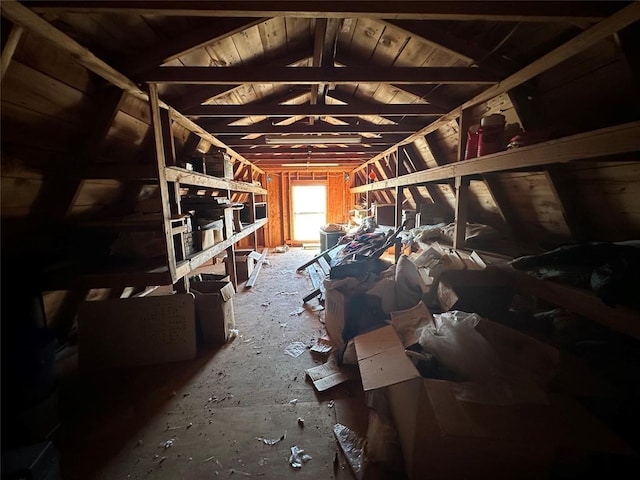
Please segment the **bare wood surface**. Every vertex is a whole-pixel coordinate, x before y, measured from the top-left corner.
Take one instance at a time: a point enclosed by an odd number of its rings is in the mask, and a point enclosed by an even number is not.
[[[429,125],[403,140],[400,144],[410,143],[418,138],[436,130],[458,116],[462,110],[476,105],[508,91],[559,64],[565,60],[597,43],[640,19],[640,2],[635,2],[621,9],[609,17],[583,32],[500,82],[496,85],[487,89],[448,113]],[[370,162],[384,157],[386,153],[393,151],[396,147],[392,147],[387,151],[373,157]],[[365,168],[362,166],[355,170]]]
[[[511,2],[489,1],[485,2],[465,1],[450,2],[428,1],[366,1],[325,1],[321,2],[279,1],[251,1],[238,4],[231,2],[216,2],[212,5],[190,1],[169,1],[159,2],[139,0],[135,2],[118,3],[95,1],[84,3],[69,1],[46,1],[34,2],[34,10],[44,12],[57,12],[94,13],[106,12],[148,15],[183,16],[263,17],[289,16],[307,18],[328,18],[359,17],[380,18],[466,21],[470,20],[547,22],[562,21],[595,21],[611,13],[613,7],[604,2],[588,2],[576,15],[574,2]]]
[[[604,325],[640,340],[640,314],[624,307],[609,307],[590,291],[569,286],[556,282],[538,279],[524,272],[514,270],[509,267],[503,267],[509,272],[516,283],[517,288],[528,295],[533,295]]]
[[[183,67],[160,67],[145,74],[143,81],[153,83],[204,84],[214,85],[219,84],[249,83],[292,84],[326,83],[339,84],[364,83],[425,84],[490,84],[497,83],[499,79],[492,73],[480,68],[454,67],[426,67],[354,68],[344,67],[338,68],[304,67],[274,67],[266,69],[256,69],[252,67],[231,67],[219,68]]]
[[[404,185],[432,182],[456,177],[494,172],[516,170],[528,167],[541,166],[557,163],[563,163],[624,153],[640,151],[640,122],[632,122],[624,124],[570,136],[542,143],[505,151],[406,175],[401,177],[352,188],[352,194]]]
[[[248,183],[222,179],[187,170],[179,167],[166,167],[166,180],[178,182],[182,184],[206,187],[214,189],[228,190],[240,192],[245,192],[261,194],[265,194],[268,192],[261,186]]]
[[[2,50],[0,61],[0,81],[3,77],[10,63],[16,48],[18,44],[24,30],[21,25],[14,25],[12,28],[10,33]]]
[[[148,94],[142,90],[133,81],[103,61],[70,37],[53,26],[28,8],[13,0],[1,1],[0,6],[3,15],[18,24],[49,41],[70,54],[82,65],[94,73],[145,102],[149,101]],[[186,128],[198,134],[214,145],[227,149],[229,154],[235,159],[247,163],[246,159],[231,149],[208,132],[177,111],[170,109],[171,115],[177,122]],[[163,108],[171,108],[165,103],[160,100],[159,105]]]
[[[256,282],[262,266],[266,258],[268,252],[268,248],[264,248],[260,256],[255,265],[252,273],[245,284],[245,288],[249,288],[253,287]]]

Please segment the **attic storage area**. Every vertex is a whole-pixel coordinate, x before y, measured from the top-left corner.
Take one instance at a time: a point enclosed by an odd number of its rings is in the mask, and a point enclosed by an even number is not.
[[[1,151],[2,317],[2,477],[40,471],[58,478],[233,478],[240,476],[327,478],[578,478],[638,471],[637,409],[640,324],[638,234],[640,230],[640,99],[637,87],[640,4],[634,2],[84,2],[6,0],[0,3],[2,47]],[[456,341],[450,358],[439,342]],[[463,311],[480,317],[450,317],[447,311]]]

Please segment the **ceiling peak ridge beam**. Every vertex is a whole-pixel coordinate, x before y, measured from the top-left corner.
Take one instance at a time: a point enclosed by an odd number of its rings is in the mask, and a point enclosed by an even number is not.
[[[607,37],[632,24],[640,19],[640,2],[636,1],[624,7],[609,17],[596,24],[538,59],[467,101],[424,128],[416,132],[378,156],[372,158],[369,162],[374,161],[402,145],[408,144],[425,135],[434,131],[452,121],[456,120],[464,109],[483,103],[522,84],[588,48]],[[366,168],[365,164],[355,170]]]
[[[359,68],[345,67],[341,68],[305,67],[277,67],[265,69],[257,69],[253,67],[158,67],[139,80],[150,83],[189,84],[228,84],[232,83],[245,84],[259,83],[278,84],[312,84],[316,83],[335,84],[377,83],[418,84],[494,84],[499,82],[499,78],[493,73],[481,68],[455,67],[371,67]]]
[[[90,51],[26,7],[14,0],[1,0],[0,5],[0,13],[15,24],[18,24],[50,42],[69,54],[80,64],[92,72],[144,102],[150,102],[149,95],[138,87],[134,82],[102,60]],[[165,103],[160,101],[160,106],[168,110],[173,120],[187,129],[196,133],[214,145],[227,150],[232,157],[243,163],[251,163],[246,159],[231,149],[198,125]]]
[[[355,1],[351,0],[314,2],[288,1],[245,1],[241,2],[227,1],[208,2],[183,0],[162,2],[139,0],[131,2],[96,1],[91,2],[63,1],[36,1],[32,7],[36,12],[101,13],[106,12],[124,14],[177,16],[262,17],[283,16],[305,18],[327,18],[362,17],[382,19],[402,19],[472,21],[476,20],[495,21],[564,22],[577,20],[584,21],[597,21],[610,14],[617,7],[606,4],[613,3],[619,6],[620,2],[585,2],[580,4],[580,14],[576,13],[576,2],[568,1],[546,2],[524,1],[513,2],[495,1],[459,1],[453,2],[431,1]]]
[[[205,105],[192,108],[185,115],[189,117],[204,117],[208,118],[223,117],[239,117],[258,116],[281,117],[290,117],[298,115],[311,116],[334,116],[332,117],[371,115],[386,116],[442,116],[443,110],[430,104],[390,104],[372,103],[367,105],[361,104],[356,106],[346,105],[304,104],[298,105],[266,105],[262,104],[230,105]]]

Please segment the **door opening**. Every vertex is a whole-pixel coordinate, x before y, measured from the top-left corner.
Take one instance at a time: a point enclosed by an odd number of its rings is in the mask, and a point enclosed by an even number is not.
[[[293,232],[293,240],[297,242],[311,242],[315,243],[319,242],[320,227],[326,224],[326,185],[292,185]]]

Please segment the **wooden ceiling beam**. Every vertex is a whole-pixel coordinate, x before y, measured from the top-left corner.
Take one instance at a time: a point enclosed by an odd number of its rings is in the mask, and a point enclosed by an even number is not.
[[[640,2],[634,2],[624,7],[609,17],[585,31],[506,78],[494,86],[490,87],[440,118],[426,127],[403,140],[401,144],[411,143],[418,138],[436,130],[459,117],[461,111],[489,100],[522,84],[561,63],[629,25],[640,20]],[[399,146],[389,147],[388,152],[392,151]],[[379,155],[384,156],[385,151]],[[375,157],[369,161],[375,161]]]
[[[179,110],[183,112],[201,105],[205,101],[228,93],[239,86],[236,84],[228,84],[226,85],[205,85],[190,88],[188,94],[181,92],[178,97],[168,97],[168,101]],[[285,66],[294,64],[303,61],[311,55],[310,49],[306,48],[294,51],[272,60],[264,61],[251,61],[244,65],[256,68],[270,68],[273,66]]]
[[[453,67],[370,67],[355,68],[345,67],[339,68],[327,67],[277,67],[256,69],[255,67],[235,66],[233,67],[159,67],[137,78],[137,80],[152,83],[183,84],[250,84],[257,83],[280,84],[311,84],[315,83],[338,84],[379,83],[415,84],[496,84],[500,79],[496,75],[481,68]]]
[[[387,104],[359,102],[358,106],[348,105],[326,105],[322,104],[284,105],[249,104],[243,105],[202,105],[190,109],[186,116],[191,117],[211,118],[220,117],[244,117],[253,116],[290,117],[298,115],[311,116],[331,116],[335,117],[372,115],[385,116],[439,116],[443,114],[442,109],[429,104]]]
[[[406,122],[396,125],[379,125],[362,122],[356,125],[333,125],[322,122],[315,125],[296,123],[289,125],[274,125],[268,122],[262,122],[247,126],[223,126],[215,125],[215,131],[211,130],[206,121],[200,121],[199,124],[204,129],[209,131],[213,135],[238,135],[243,136],[251,134],[315,133],[361,133],[365,132],[374,133],[412,133],[421,128],[430,122]]]
[[[146,102],[150,101],[148,94],[140,89],[138,85],[113,67],[103,61],[70,37],[50,24],[31,10],[16,1],[11,0],[0,2],[0,13],[14,23],[22,26],[71,55],[78,63],[115,86]],[[191,131],[198,134],[214,145],[226,149],[233,158],[242,162],[246,162],[246,160],[199,126],[165,103],[160,101],[161,107],[169,110],[173,119],[182,126]]]
[[[236,136],[217,135],[217,138],[232,148],[240,150],[241,147],[258,147],[266,145],[264,136],[252,139],[243,139]],[[373,147],[378,146],[386,146],[393,145],[403,138],[402,134],[380,134],[379,138],[375,138],[363,137],[361,145],[365,145]]]
[[[346,146],[333,145],[322,148],[315,145],[307,145],[299,147],[289,145],[282,147],[269,146],[243,147],[236,148],[237,151],[248,158],[254,155],[275,154],[281,156],[315,155],[319,156],[334,155],[372,155],[382,150],[382,147],[370,147],[359,144],[357,145],[344,145]]]
[[[480,20],[486,21],[563,22],[578,20],[585,21],[597,21],[619,8],[621,2],[594,1],[577,3],[570,1],[542,2],[530,1],[509,2],[495,1],[460,1],[452,2],[430,1],[355,1],[351,0],[314,2],[286,1],[250,1],[236,2],[228,1],[208,2],[183,0],[162,2],[139,0],[132,2],[98,1],[82,2],[68,1],[34,1],[32,7],[36,12],[100,13],[176,16],[262,17],[284,16],[308,18],[323,18],[366,17],[370,18],[467,21]]]

